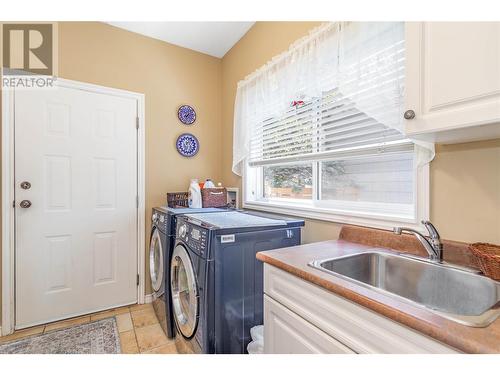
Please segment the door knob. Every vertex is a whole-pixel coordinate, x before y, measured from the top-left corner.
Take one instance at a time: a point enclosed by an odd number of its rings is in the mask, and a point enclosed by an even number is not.
[[[404,112],[404,117],[407,121],[408,120],[415,118],[415,116],[416,116],[414,111],[412,110],[408,110]]]
[[[27,208],[31,207],[32,204],[31,201],[27,200],[22,200],[20,203],[20,207],[23,208]]]

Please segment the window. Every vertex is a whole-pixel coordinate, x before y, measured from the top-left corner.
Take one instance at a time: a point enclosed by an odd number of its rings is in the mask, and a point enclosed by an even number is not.
[[[404,101],[404,27],[397,23],[377,24],[351,23],[329,31],[331,38],[323,36],[314,40],[307,51],[317,47],[314,58],[318,58],[322,50],[337,48],[332,58],[330,51],[324,67],[318,68],[311,58],[301,61],[304,51],[291,59],[289,67],[278,58],[269,70],[274,69],[273,74],[267,74],[265,85],[260,87],[253,80],[249,86],[260,88],[245,98],[244,103],[253,103],[257,107],[249,109],[240,106],[237,113],[245,115],[249,151],[244,156],[244,206],[328,220],[383,226],[402,222],[413,224],[426,211],[427,167],[420,167],[419,146],[405,136],[400,126]],[[315,74],[325,74],[319,91],[305,89],[306,81],[294,90],[302,94],[285,106],[271,94],[266,102],[258,96],[267,89],[279,94],[280,82],[286,87],[299,72],[309,77]],[[309,65],[316,66],[316,70],[308,71]],[[267,117],[259,116],[260,107]]]
[[[328,93],[323,98],[292,108],[280,118],[270,119],[257,128],[252,137],[251,156],[248,161],[247,176],[254,176],[247,180],[248,203],[272,206],[321,208],[353,215],[389,216],[411,221],[415,215],[415,199],[414,195],[416,176],[414,144],[396,130],[384,126],[360,111],[347,100],[339,100],[337,95]]]
[[[273,166],[263,167],[264,183],[264,198],[281,198],[304,199],[312,199],[312,182],[313,176],[311,163],[303,165]]]

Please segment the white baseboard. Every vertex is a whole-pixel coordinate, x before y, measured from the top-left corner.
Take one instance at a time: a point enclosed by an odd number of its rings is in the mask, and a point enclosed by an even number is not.
[[[144,296],[146,297],[145,298],[144,302],[145,304],[152,303],[153,301],[153,294],[148,294]]]

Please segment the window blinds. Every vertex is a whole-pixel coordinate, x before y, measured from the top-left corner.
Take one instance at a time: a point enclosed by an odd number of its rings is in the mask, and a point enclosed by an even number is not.
[[[260,166],[302,161],[315,161],[341,159],[372,154],[407,151],[413,149],[413,143],[397,130],[385,126],[358,109],[354,103],[339,97],[338,92],[332,92],[319,99],[314,100],[300,107],[291,109],[284,115],[276,119],[270,119],[261,124],[252,131],[249,164],[251,166]]]
[[[346,25],[341,39],[343,47],[338,49],[338,64],[323,76],[331,89],[322,93],[316,97],[301,99],[304,103],[290,107],[286,112],[255,124],[250,129],[250,150],[248,161],[250,166],[257,166],[304,161],[315,161],[341,159],[385,153],[408,151],[413,149],[413,143],[400,132],[393,122],[400,121],[402,109],[405,65],[404,28],[395,24],[378,24],[368,32],[357,29],[356,22]]]

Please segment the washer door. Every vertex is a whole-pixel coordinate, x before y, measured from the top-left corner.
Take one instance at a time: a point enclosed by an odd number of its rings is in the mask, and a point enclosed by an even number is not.
[[[150,275],[153,288],[155,292],[159,291],[162,285],[164,274],[164,257],[160,234],[159,230],[155,227],[153,233],[151,237],[149,258],[150,262]]]
[[[177,325],[181,333],[185,338],[189,339],[193,337],[195,333],[198,321],[199,311],[199,299],[198,288],[196,278],[190,257],[185,247],[178,244],[173,251],[171,263],[171,290],[173,310],[173,314]]]

